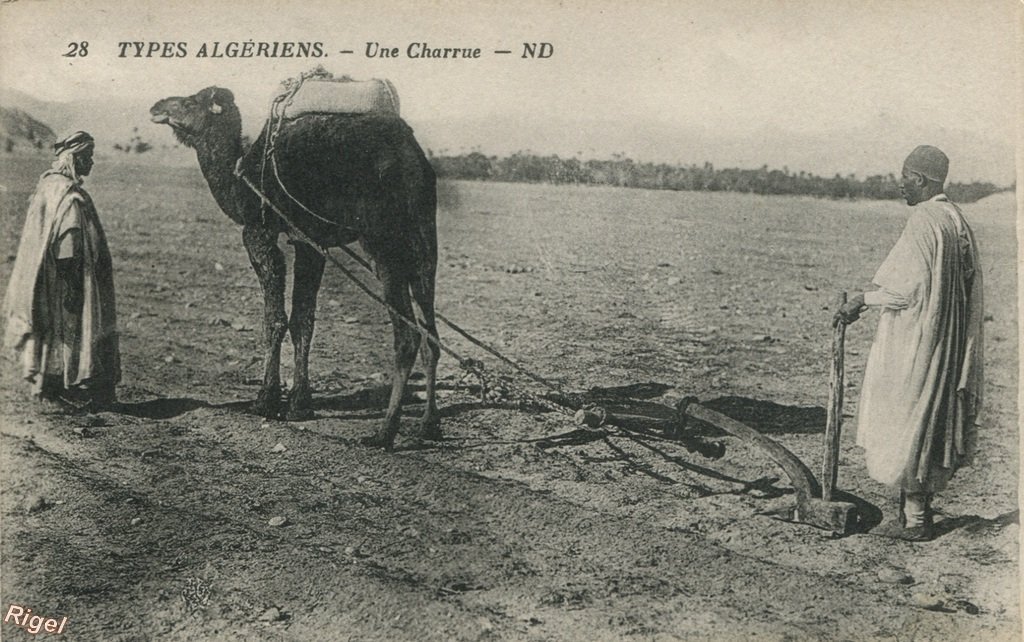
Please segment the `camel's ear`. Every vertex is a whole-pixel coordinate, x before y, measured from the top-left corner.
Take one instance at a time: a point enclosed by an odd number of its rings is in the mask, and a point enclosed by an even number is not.
[[[222,104],[229,104],[233,102],[233,96],[231,92],[225,89],[211,87],[208,91],[209,109],[210,113],[219,114],[223,112],[223,108]]]

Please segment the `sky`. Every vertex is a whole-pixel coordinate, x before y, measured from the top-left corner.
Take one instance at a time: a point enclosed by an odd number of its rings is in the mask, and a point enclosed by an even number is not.
[[[402,2],[247,0],[243,2],[17,0],[0,6],[0,84],[48,101],[74,101],[114,95],[144,100],[187,94],[212,84],[231,88],[248,123],[255,129],[278,82],[322,63],[330,71],[359,78],[387,77],[399,88],[404,117],[414,125],[444,123],[454,150],[470,145],[498,153],[517,149],[518,136],[537,152],[547,139],[563,154],[569,145],[600,156],[611,139],[637,160],[760,164],[759,159],[782,165],[788,156],[821,166],[807,169],[888,173],[914,142],[943,143],[959,154],[961,178],[1012,181],[1017,123],[1020,119],[1019,43],[1024,5],[1020,0],[846,0],[590,1],[467,2],[462,0]],[[202,42],[320,41],[328,55],[319,59],[202,59],[194,56]],[[186,42],[189,56],[171,59],[118,57],[119,41]],[[441,47],[481,47],[482,57],[475,60],[423,60],[404,57],[406,47],[415,41]],[[547,60],[521,58],[523,42],[550,42],[555,50]],[[368,58],[363,54],[368,41],[396,47],[404,54],[396,59]],[[86,57],[63,57],[72,42],[89,42]],[[475,123],[475,140],[459,140],[461,123]],[[675,140],[700,150],[669,149]],[[637,129],[636,145],[630,145],[629,129]],[[493,55],[495,49],[513,49],[512,55]]]

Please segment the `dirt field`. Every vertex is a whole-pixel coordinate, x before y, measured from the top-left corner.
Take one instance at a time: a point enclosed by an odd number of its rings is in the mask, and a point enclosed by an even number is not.
[[[196,167],[135,166],[101,156],[89,182],[114,254],[124,370],[121,411],[71,417],[41,415],[27,398],[14,362],[5,358],[2,376],[2,602],[67,620],[66,639],[423,640],[813,639],[1018,640],[1017,346],[1014,203],[1005,193],[965,208],[982,246],[986,283],[986,405],[977,464],[961,472],[938,502],[940,536],[931,543],[897,542],[866,533],[835,539],[825,532],[770,517],[795,501],[786,476],[767,457],[733,437],[704,433],[725,445],[725,456],[712,460],[686,449],[689,442],[613,429],[581,431],[565,416],[490,406],[455,386],[461,373],[451,358],[441,361],[444,442],[427,447],[401,436],[393,455],[358,446],[382,415],[380,390],[392,357],[386,316],[329,266],[321,294],[311,367],[317,418],[299,423],[267,421],[246,412],[258,389],[261,296],[235,226],[217,209]],[[570,390],[629,386],[637,404],[667,404],[688,394],[769,434],[818,470],[826,407],[831,304],[838,290],[863,288],[904,224],[906,207],[892,203],[457,182],[441,186],[439,311]],[[894,498],[865,474],[852,420],[875,316],[852,326],[847,339],[847,429],[843,436],[840,486],[893,517]],[[45,162],[3,159],[0,169],[3,227],[1,280],[6,285],[28,196]],[[441,333],[460,353],[484,357],[450,332]],[[11,641],[32,637],[8,622],[0,633]],[[406,425],[411,433],[420,407],[411,399]],[[285,378],[290,378],[290,345],[285,344]]]

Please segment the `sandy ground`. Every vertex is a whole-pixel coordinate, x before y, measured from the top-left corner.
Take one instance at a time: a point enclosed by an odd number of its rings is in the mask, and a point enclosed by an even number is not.
[[[235,227],[217,209],[196,168],[140,166],[102,157],[87,184],[97,204],[114,253],[124,369],[119,411],[68,417],[42,414],[27,398],[13,361],[2,362],[2,605],[30,606],[35,614],[69,618],[63,636],[77,640],[199,639],[326,640],[1018,639],[1017,346],[1014,203],[1007,194],[965,208],[985,253],[987,392],[978,460],[938,499],[940,537],[929,543],[898,542],[864,532],[842,537],[772,517],[795,502],[787,477],[767,456],[738,439],[706,430],[677,440],[655,430],[581,429],[564,415],[489,405],[458,385],[458,363],[441,361],[444,441],[426,446],[402,435],[392,455],[357,445],[382,417],[380,390],[391,360],[388,318],[330,266],[322,289],[311,365],[316,418],[303,422],[266,421],[247,412],[259,384],[261,296]],[[442,185],[438,306],[445,315],[571,391],[614,387],[652,418],[686,394],[773,437],[818,471],[825,415],[832,302],[838,290],[863,288],[900,231],[908,210],[894,203],[477,183]],[[890,491],[867,478],[853,434],[857,395],[875,319],[870,315],[848,330],[846,429],[842,440],[840,486],[891,519],[895,503]],[[44,163],[32,159],[2,163],[3,283],[7,283],[27,198]],[[725,455],[713,460],[692,450],[697,441],[723,443]],[[484,358],[451,332],[441,334],[461,353]],[[0,624],[4,639],[32,638],[11,622]],[[407,406],[409,434],[422,407],[414,397]],[[290,377],[290,347],[286,343],[284,375]]]

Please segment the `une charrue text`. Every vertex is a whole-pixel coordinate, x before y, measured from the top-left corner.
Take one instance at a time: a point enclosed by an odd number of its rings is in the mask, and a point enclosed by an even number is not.
[[[407,45],[404,50],[405,57],[412,59],[479,59],[482,55],[482,49],[478,47],[444,47],[434,46],[426,42],[414,42]],[[402,57],[402,50],[395,46],[385,46],[375,41],[370,41],[365,44],[364,57],[381,59]],[[550,58],[553,52],[553,46],[549,43],[541,42],[539,43],[523,43],[522,58]],[[494,53],[512,53],[511,49]]]

